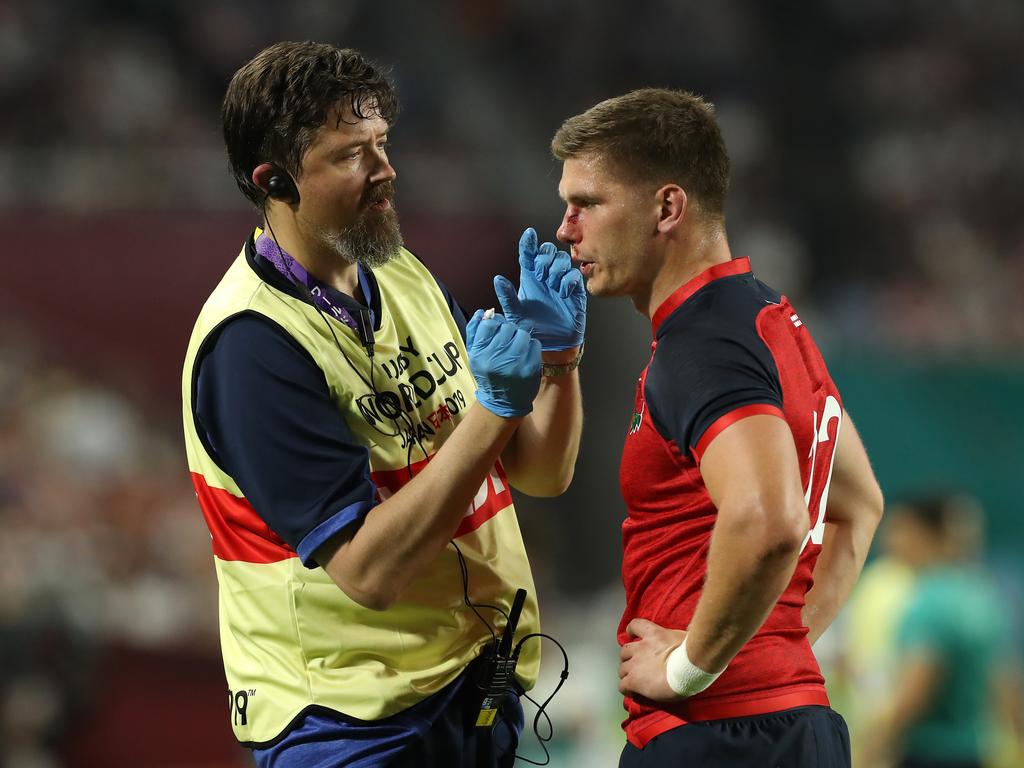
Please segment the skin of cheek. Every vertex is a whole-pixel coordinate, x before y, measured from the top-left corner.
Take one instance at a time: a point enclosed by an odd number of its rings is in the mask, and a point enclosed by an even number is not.
[[[607,223],[607,231],[614,233],[609,249],[601,263],[602,269],[607,265],[607,282],[597,287],[604,292],[612,292],[616,295],[633,295],[648,288],[650,268],[644,234],[647,219],[636,206],[623,202],[616,206],[612,220]]]

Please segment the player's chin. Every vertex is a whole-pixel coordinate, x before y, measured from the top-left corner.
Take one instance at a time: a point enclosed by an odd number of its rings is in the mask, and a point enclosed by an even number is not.
[[[613,287],[598,277],[591,277],[584,282],[588,293],[594,296],[609,297],[619,295],[619,293],[615,291]]]

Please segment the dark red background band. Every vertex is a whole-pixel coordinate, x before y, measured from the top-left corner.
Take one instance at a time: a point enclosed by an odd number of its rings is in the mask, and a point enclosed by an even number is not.
[[[738,408],[724,415],[718,419],[706,430],[693,451],[696,460],[699,465],[705,451],[715,437],[725,429],[738,421],[750,416],[759,415],[773,415],[785,420],[785,415],[778,407],[768,404],[754,404]]]
[[[727,262],[717,264],[705,270],[674,291],[658,308],[652,317],[652,330],[655,338],[659,327],[670,314],[701,288],[719,278],[747,273],[751,271],[748,257],[741,257]]]
[[[296,552],[271,530],[245,498],[235,496],[226,490],[209,486],[202,474],[190,473],[201,509],[211,533],[213,554],[222,560],[264,564],[280,562],[297,556]]]

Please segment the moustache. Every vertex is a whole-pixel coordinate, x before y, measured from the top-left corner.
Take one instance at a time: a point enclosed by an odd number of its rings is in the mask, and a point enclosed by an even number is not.
[[[376,203],[386,200],[392,204],[394,200],[394,187],[393,182],[385,182],[370,190],[367,194],[364,203],[364,207],[368,207]]]

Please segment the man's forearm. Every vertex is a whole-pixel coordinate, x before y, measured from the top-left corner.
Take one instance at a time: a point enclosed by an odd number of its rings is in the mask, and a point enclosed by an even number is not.
[[[707,578],[687,634],[687,652],[692,662],[705,672],[717,672],[723,669],[762,625],[790,581],[797,563],[802,536],[799,527],[788,533],[768,533],[758,523],[750,524],[747,516],[739,516],[724,524],[720,509],[719,521],[713,534],[708,557]]]
[[[803,617],[804,624],[809,628],[808,640],[813,644],[831,623],[851,592],[862,569],[883,512],[884,502],[856,428],[844,410],[843,427],[839,433],[826,512],[826,525],[820,553],[813,572],[814,586],[807,594]]]
[[[803,615],[804,624],[809,628],[808,640],[812,645],[830,625],[849,596],[863,567],[874,532],[874,527],[849,521],[826,523],[822,549],[814,569],[814,585],[807,595]]]
[[[502,454],[502,462],[511,483],[518,490],[532,496],[556,496],[563,492],[571,482],[579,449],[583,418],[581,393],[578,370],[559,376],[544,377],[531,414],[524,419]],[[578,349],[562,352],[542,354],[545,362],[561,363],[575,360]]]
[[[352,535],[338,537],[317,552],[317,560],[351,598],[370,608],[386,608],[446,545],[519,421],[496,416],[479,404],[475,404],[424,469],[394,495],[373,509]]]

